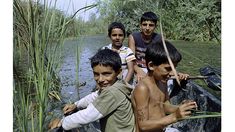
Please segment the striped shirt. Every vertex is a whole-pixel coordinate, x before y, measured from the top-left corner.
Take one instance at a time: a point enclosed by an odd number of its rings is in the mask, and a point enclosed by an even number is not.
[[[128,70],[127,65],[127,63],[136,59],[134,54],[132,50],[128,47],[124,46],[122,46],[118,51],[120,57],[122,62],[123,78],[127,77],[126,76],[125,74],[128,74],[124,71]],[[103,49],[107,49],[105,48],[112,49],[112,44],[110,44],[108,45],[101,48]]]

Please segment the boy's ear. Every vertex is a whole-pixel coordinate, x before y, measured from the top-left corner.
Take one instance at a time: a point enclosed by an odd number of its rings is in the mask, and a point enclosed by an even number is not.
[[[150,71],[151,69],[151,71],[154,70],[154,65],[152,61],[150,61],[147,65]]]

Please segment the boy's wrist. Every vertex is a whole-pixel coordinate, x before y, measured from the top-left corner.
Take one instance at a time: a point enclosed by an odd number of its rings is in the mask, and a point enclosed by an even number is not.
[[[176,112],[175,112],[171,114],[172,116],[172,123],[176,123],[179,119],[177,116]]]

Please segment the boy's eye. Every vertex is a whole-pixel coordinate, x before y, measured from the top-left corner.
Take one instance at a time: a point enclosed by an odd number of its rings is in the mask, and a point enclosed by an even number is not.
[[[107,76],[108,76],[113,73],[108,72],[105,72],[100,74],[93,72],[94,76],[96,77],[100,75]]]
[[[106,72],[102,74],[105,76],[108,76],[113,73]]]
[[[156,25],[154,24],[147,24],[145,23],[141,25],[146,26],[154,27]]]
[[[154,27],[156,25],[153,24],[149,24],[150,27]]]
[[[119,36],[120,37],[125,36],[122,34],[112,34],[113,37]]]
[[[93,73],[93,74],[95,77],[99,75],[98,74],[94,72]]]
[[[167,67],[165,68],[168,72],[172,71],[171,67]]]

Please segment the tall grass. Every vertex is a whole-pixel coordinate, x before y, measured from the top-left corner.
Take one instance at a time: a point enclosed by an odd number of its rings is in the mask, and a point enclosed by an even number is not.
[[[57,14],[56,10],[49,9],[45,6],[40,5],[39,2],[26,1],[14,0],[13,8],[14,10],[14,63],[15,70],[14,74],[20,78],[15,80],[14,108],[15,108],[14,114],[15,118],[14,125],[16,131],[21,131],[25,132],[30,131],[37,131],[41,132],[45,131],[44,122],[45,124],[46,111],[48,103],[48,94],[50,90],[55,89],[57,84],[59,84],[59,80],[56,76],[54,69],[55,65],[58,65],[55,60],[59,57],[53,53],[57,50],[58,46],[61,46],[64,35],[65,25],[66,21],[61,14],[61,16]],[[48,53],[49,44],[53,44],[53,49]],[[22,62],[17,64],[17,61]]]
[[[57,50],[62,49],[66,29],[70,21],[72,21],[74,16],[70,18],[66,18],[61,12],[55,9],[56,3],[50,3],[46,0],[44,0],[45,5],[41,5],[38,0],[14,0],[13,7],[13,17],[14,36],[13,40],[14,44],[14,50],[13,54],[14,58],[13,62],[14,74],[14,99],[13,97],[14,105],[14,131],[27,132],[27,131],[34,132],[42,132],[46,131],[46,125],[45,120],[48,107],[48,96],[49,92],[55,90],[59,90],[60,83],[60,79],[56,76],[56,68],[58,68],[60,64],[61,54],[55,54]]]

